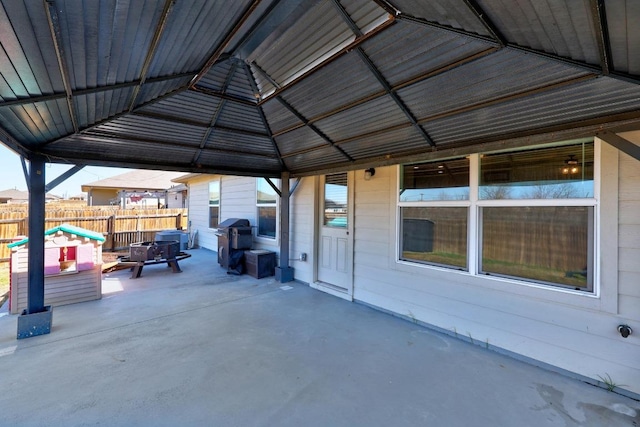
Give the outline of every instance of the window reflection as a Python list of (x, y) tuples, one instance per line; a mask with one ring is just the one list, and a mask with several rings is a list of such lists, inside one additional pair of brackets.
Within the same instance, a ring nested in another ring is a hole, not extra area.
[(594, 189), (593, 182), (594, 148), (592, 141), (579, 144), (507, 153), (488, 154), (481, 157), (480, 187), (479, 198), (484, 199), (547, 199), (592, 198)]
[(346, 228), (348, 224), (347, 199), (348, 194), (347, 179), (347, 172), (325, 176), (324, 195), (324, 225), (331, 227)]
[(435, 201), (458, 200), (469, 200), (469, 159), (464, 158), (434, 162), (403, 165), (401, 176), (400, 197), (400, 202)]

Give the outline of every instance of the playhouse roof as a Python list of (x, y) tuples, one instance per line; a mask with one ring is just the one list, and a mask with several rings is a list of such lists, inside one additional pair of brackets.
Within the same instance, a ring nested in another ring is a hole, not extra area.
[[(59, 231), (87, 238), (101, 242), (105, 242), (105, 238), (99, 233), (89, 230), (75, 226), (67, 224), (63, 224), (45, 231), (45, 236), (57, 233)], [(27, 244), (29, 239), (27, 238), (8, 244), (8, 248), (12, 248), (23, 245)]]

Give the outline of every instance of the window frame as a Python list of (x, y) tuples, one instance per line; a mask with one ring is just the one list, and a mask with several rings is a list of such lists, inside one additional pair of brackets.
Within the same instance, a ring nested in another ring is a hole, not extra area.
[[(258, 239), (263, 239), (268, 242), (277, 242), (279, 234), (279, 208), (280, 204), (279, 202), (280, 198), (276, 192), (275, 195), (275, 202), (260, 202), (258, 195), (259, 188), (260, 188), (259, 184), (260, 180), (264, 180), (267, 186), (271, 187), (265, 178), (260, 177), (255, 179), (255, 203), (256, 213), (255, 236)], [(275, 207), (275, 222), (274, 237), (260, 234), (260, 208), (266, 208)], [(280, 181), (279, 179), (272, 179), (273, 184), (279, 187)]]
[[(599, 139), (590, 137), (573, 140), (491, 151), (469, 155), (469, 201), (440, 201), (400, 202), (400, 191), (402, 183), (403, 164), (397, 167), (397, 182), (394, 190), (396, 199), (395, 214), (395, 231), (396, 265), (405, 266), (411, 271), (415, 268), (424, 268), (436, 271), (449, 272), (495, 282), (514, 284), (527, 287), (600, 298), (600, 238), (601, 218), (600, 214), (601, 162), (601, 143)], [(591, 242), (588, 257), (592, 262), (592, 286), (587, 290), (583, 289), (577, 290), (572, 287), (561, 284), (541, 282), (525, 278), (492, 274), (488, 275), (480, 271), (482, 251), (482, 233), (481, 212), (483, 207), (521, 207), (554, 206), (589, 207), (593, 209), (593, 218), (589, 228)], [(482, 154), (505, 152), (515, 152), (534, 149), (577, 144), (582, 142), (594, 144), (593, 198), (552, 199), (506, 199), (492, 200), (479, 198), (480, 184), (480, 160)], [(441, 207), (468, 207), (467, 237), (467, 270), (461, 270), (456, 267), (402, 259), (402, 219), (401, 208), (408, 206)], [(439, 159), (432, 162), (444, 161), (448, 159)]]
[[(207, 212), (208, 222), (208, 229), (217, 229), (220, 223), (221, 201), (221, 179), (217, 178), (217, 179), (212, 180), (207, 183), (208, 198), (208, 202), (207, 204), (208, 208)], [(218, 198), (216, 204), (212, 204), (211, 199), (211, 184), (217, 184)], [(211, 217), (211, 207), (217, 207), (217, 221), (215, 225), (216, 226), (212, 226)]]

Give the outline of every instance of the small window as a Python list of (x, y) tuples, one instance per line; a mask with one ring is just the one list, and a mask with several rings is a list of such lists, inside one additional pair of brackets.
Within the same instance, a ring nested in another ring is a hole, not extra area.
[[(257, 236), (266, 238), (275, 239), (277, 230), (277, 206), (278, 196), (274, 188), (269, 184), (265, 178), (258, 178), (256, 181), (256, 195), (257, 217)], [(278, 180), (273, 180), (274, 185), (278, 185)]]
[(220, 205), (220, 181), (216, 180), (209, 183), (209, 228), (217, 228), (219, 223)]
[(45, 249), (44, 270), (45, 275), (51, 275), (63, 273), (77, 272), (76, 246), (64, 246), (62, 247), (50, 247)]
[(326, 175), (324, 187), (324, 217), (323, 224), (328, 227), (341, 228), (348, 228), (348, 177), (347, 173), (337, 173), (339, 174)]

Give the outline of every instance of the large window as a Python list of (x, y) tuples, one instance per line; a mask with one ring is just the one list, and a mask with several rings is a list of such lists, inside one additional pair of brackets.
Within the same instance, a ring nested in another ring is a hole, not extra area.
[(216, 180), (209, 183), (209, 228), (217, 228), (219, 223), (220, 205), (220, 180)]
[[(274, 188), (263, 178), (258, 178), (256, 182), (257, 230), (257, 236), (264, 237), (272, 239), (276, 239), (277, 221), (277, 204), (278, 196)], [(273, 184), (278, 186), (278, 180), (272, 180)]]
[(594, 290), (594, 269), (596, 210), (594, 174), (594, 144), (591, 140), (532, 149), (475, 155), (462, 159), (407, 165), (402, 166), (399, 192), (400, 244), (400, 260), (467, 269), (473, 274), (496, 276), (586, 291)]

